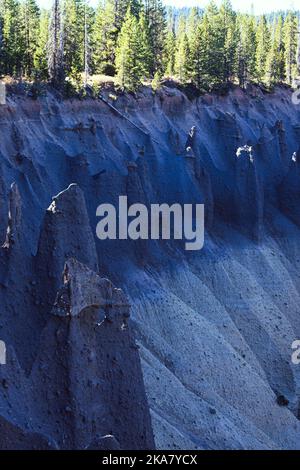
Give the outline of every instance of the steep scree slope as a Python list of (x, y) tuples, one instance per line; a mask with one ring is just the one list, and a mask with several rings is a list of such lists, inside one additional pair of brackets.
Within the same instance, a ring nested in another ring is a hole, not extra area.
[[(300, 337), (299, 223), (300, 183), (300, 109), (292, 104), (290, 91), (279, 87), (274, 94), (264, 95), (259, 89), (235, 90), (225, 97), (208, 95), (190, 101), (178, 90), (164, 87), (155, 94), (146, 88), (136, 97), (120, 96), (114, 105), (141, 129), (112, 111), (103, 101), (60, 101), (50, 93), (36, 101), (12, 95), (0, 110), (0, 234), (3, 244), (0, 261), (0, 336), (8, 345), (8, 365), (0, 368), (0, 425), (8, 438), (0, 443), (3, 448), (10, 447), (16, 438), (19, 448), (149, 447), (154, 446), (137, 351), (129, 324), (133, 324), (138, 339), (145, 385), (156, 446), (160, 448), (250, 448), (300, 448), (299, 397), (300, 367), (291, 363), (291, 343)], [(205, 247), (200, 252), (186, 252), (181, 242), (153, 241), (100, 241), (96, 239), (96, 207), (103, 202), (118, 204), (118, 195), (127, 195), (129, 203), (205, 203), (206, 213)], [(103, 277), (110, 279), (127, 294), (131, 307), (131, 320), (128, 325), (128, 300)], [(115, 296), (117, 305), (108, 311), (105, 302)], [(100, 439), (105, 434), (114, 434), (113, 438)]]

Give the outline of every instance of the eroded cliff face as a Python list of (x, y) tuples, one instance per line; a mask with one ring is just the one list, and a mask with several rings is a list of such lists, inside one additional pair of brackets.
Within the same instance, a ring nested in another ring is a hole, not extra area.
[[(153, 446), (152, 429), (157, 448), (300, 448), (299, 400), (299, 367), (291, 363), (291, 343), (300, 338), (299, 223), (300, 182), (299, 163), (300, 133), (300, 108), (292, 104), (290, 90), (278, 88), (275, 93), (264, 95), (259, 89), (235, 90), (225, 97), (206, 96), (190, 101), (179, 90), (164, 87), (155, 94), (145, 88), (137, 97), (121, 96), (113, 103), (125, 117), (115, 112), (102, 101), (60, 101), (50, 93), (36, 101), (14, 96), (8, 97), (8, 105), (0, 108), (0, 233), (3, 244), (0, 261), (0, 336), (8, 346), (8, 364), (0, 367), (0, 425), (21, 447), (52, 448), (145, 448)], [(118, 195), (126, 195), (129, 203), (205, 203), (206, 231), (204, 248), (198, 252), (187, 252), (180, 241), (96, 240), (96, 207), (104, 202), (118, 206)], [(138, 339), (143, 372), (132, 330)], [(8, 449), (13, 439), (8, 438), (0, 444)], [(127, 295), (113, 287), (111, 281)]]

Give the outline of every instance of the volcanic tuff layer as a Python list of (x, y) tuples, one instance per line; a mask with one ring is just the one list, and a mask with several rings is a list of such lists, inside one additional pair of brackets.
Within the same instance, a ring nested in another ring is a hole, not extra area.
[[(21, 96), (8, 96), (7, 105), (0, 108), (0, 233), (3, 245), (0, 260), (0, 336), (8, 345), (8, 366), (0, 366), (0, 427), (6, 430), (1, 446), (7, 449), (15, 441), (19, 447), (55, 448), (152, 447), (152, 425), (156, 447), (161, 448), (300, 448), (299, 399), (299, 367), (291, 363), (291, 343), (300, 338), (299, 221), (300, 185), (299, 161), (300, 137), (300, 108), (292, 104), (290, 91), (282, 87), (266, 95), (259, 88), (235, 89), (226, 96), (206, 95), (191, 101), (177, 89), (164, 87), (155, 94), (145, 87), (137, 96), (120, 96), (114, 103), (125, 117), (115, 113), (101, 100), (60, 101), (51, 92), (35, 101)], [(206, 228), (205, 247), (199, 252), (186, 253), (181, 242), (115, 240), (100, 241), (96, 239), (96, 207), (105, 201), (117, 206), (119, 195), (127, 195), (129, 203), (206, 203)], [(138, 354), (133, 338), (133, 328), (139, 344), (144, 384), (151, 414), (150, 422)], [(122, 294), (105, 279), (109, 279), (126, 294)], [(131, 303), (131, 319), (126, 318)]]

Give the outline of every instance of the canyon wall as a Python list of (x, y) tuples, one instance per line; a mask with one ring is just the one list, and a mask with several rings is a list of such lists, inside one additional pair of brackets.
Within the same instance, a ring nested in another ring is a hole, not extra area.
[[(16, 95), (8, 96), (7, 105), (0, 107), (0, 233), (2, 246), (0, 256), (0, 338), (7, 343), (8, 364), (0, 367), (0, 425), (7, 437), (0, 442), (0, 447), (39, 448), (150, 448), (154, 446), (166, 449), (263, 449), (300, 447), (299, 398), (300, 367), (291, 363), (291, 342), (300, 338), (299, 219), (300, 187), (300, 107), (292, 104), (290, 90), (281, 87), (268, 95), (253, 86), (244, 91), (237, 88), (225, 96), (206, 95), (190, 100), (176, 88), (164, 87), (155, 93), (146, 87), (135, 96), (121, 95), (111, 102), (118, 112), (100, 100), (61, 100), (51, 91), (36, 100)], [(129, 203), (205, 203), (205, 246), (201, 251), (187, 252), (182, 241), (150, 240), (97, 240), (96, 235), (96, 208), (103, 202), (117, 205), (119, 195), (127, 195)]]

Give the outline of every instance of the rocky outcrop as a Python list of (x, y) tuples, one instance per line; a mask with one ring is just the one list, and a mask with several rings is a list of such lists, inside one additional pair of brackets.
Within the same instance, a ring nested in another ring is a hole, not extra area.
[(43, 298), (47, 301), (50, 309), (53, 302), (53, 297), (60, 284), (60, 277), (65, 262), (68, 258), (73, 257), (84, 263), (92, 269), (98, 272), (98, 259), (96, 251), (94, 237), (92, 233), (83, 193), (77, 184), (71, 184), (68, 188), (54, 197), (52, 203), (48, 208), (42, 225), (41, 232), (36, 260), (39, 280), (40, 285), (46, 286), (46, 290), (41, 288)]
[[(74, 259), (66, 262), (63, 275), (63, 285), (58, 293), (51, 316), (41, 337), (41, 344), (47, 345), (37, 357), (31, 376), (33, 381), (41, 384), (37, 391), (36, 398), (41, 404), (44, 412), (48, 411), (49, 425), (60, 448), (86, 448), (97, 436), (114, 435), (122, 449), (152, 448), (154, 446), (149, 413), (144, 388), (138, 352), (128, 320), (130, 307), (128, 301), (120, 289), (116, 289), (108, 280), (102, 279), (94, 272)], [(43, 401), (45, 394), (48, 399)]]
[[(128, 323), (130, 307), (126, 297), (120, 289), (116, 289), (108, 279), (102, 279), (94, 272), (73, 258), (66, 262), (63, 274), (63, 284), (58, 293), (53, 310), (40, 337), (40, 349), (28, 379), (23, 374), (17, 362), (8, 357), (8, 375), (0, 376), (0, 393), (1, 413), (5, 413), (9, 419), (0, 416), (0, 427), (1, 432), (0, 449), (48, 449), (52, 448), (71, 449), (97, 448), (116, 449), (141, 449), (154, 448), (154, 444), (149, 411), (145, 393), (138, 350), (130, 324)], [(24, 421), (17, 427), (14, 422), (20, 415)], [(16, 408), (21, 401), (21, 408)]]

